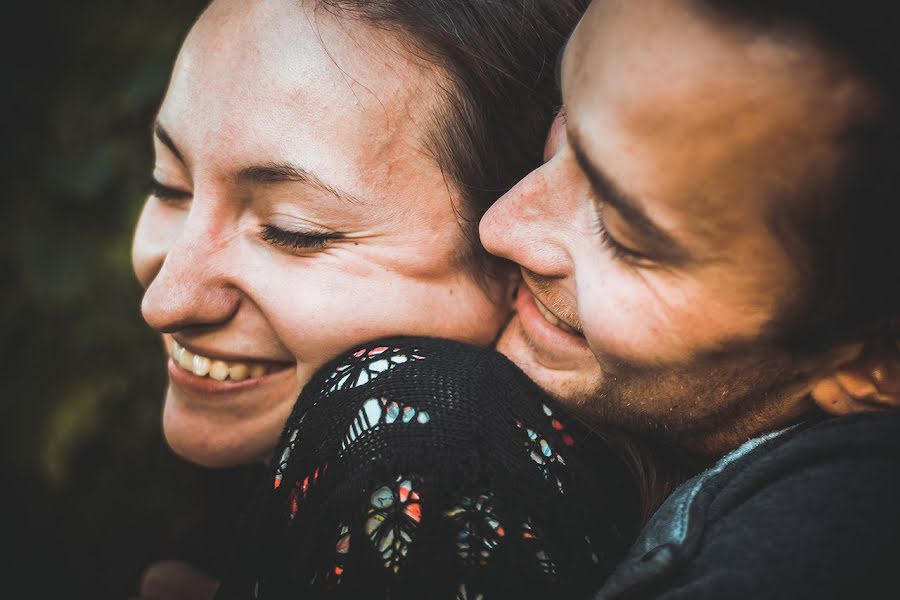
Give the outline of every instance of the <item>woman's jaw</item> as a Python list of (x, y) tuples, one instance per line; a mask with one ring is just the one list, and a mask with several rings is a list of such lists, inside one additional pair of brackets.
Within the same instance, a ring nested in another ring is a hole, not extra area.
[(230, 352), (225, 348), (202, 347), (184, 342), (179, 342), (169, 333), (162, 336), (167, 350), (169, 384), (163, 412), (163, 428), (167, 441), (175, 452), (193, 462), (210, 467), (230, 466), (266, 460), (308, 374), (303, 373), (296, 363), (256, 356), (252, 357)]

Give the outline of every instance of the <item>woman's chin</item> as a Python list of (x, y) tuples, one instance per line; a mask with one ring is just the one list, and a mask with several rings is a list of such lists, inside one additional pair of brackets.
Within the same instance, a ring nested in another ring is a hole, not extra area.
[(162, 421), (164, 437), (172, 451), (189, 462), (208, 468), (222, 468), (264, 462), (270, 457), (293, 405), (293, 401), (284, 403), (284, 407), (272, 407), (268, 414), (257, 414), (250, 418), (245, 415), (219, 411), (205, 410), (190, 398), (183, 398), (181, 393), (170, 386), (167, 392)]

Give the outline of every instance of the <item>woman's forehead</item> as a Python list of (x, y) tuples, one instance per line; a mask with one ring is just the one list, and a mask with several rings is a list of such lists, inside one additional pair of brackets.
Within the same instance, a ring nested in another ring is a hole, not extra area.
[(384, 156), (385, 149), (397, 146), (424, 146), (424, 126), (431, 123), (428, 99), (435, 96), (428, 72), (414, 65), (413, 61), (389, 35), (354, 19), (340, 19), (324, 11), (291, 1), (248, 3), (216, 0), (194, 26), (181, 51), (159, 116), (169, 130), (186, 144), (201, 150), (227, 144), (227, 152), (258, 152), (266, 145), (274, 150), (299, 149), (317, 139), (342, 146), (347, 155), (374, 153)]

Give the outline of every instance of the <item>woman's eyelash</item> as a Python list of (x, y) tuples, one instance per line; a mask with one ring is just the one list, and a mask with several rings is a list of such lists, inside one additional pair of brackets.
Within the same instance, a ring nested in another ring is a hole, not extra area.
[(302, 250), (319, 249), (323, 247), (333, 240), (342, 238), (342, 234), (331, 232), (318, 232), (308, 231), (304, 232), (294, 231), (289, 231), (270, 225), (264, 225), (262, 228), (262, 239), (271, 244), (291, 250)]
[(154, 178), (151, 178), (147, 186), (149, 193), (159, 199), (173, 201), (189, 199), (191, 198), (191, 194), (185, 191), (176, 189), (161, 183)]

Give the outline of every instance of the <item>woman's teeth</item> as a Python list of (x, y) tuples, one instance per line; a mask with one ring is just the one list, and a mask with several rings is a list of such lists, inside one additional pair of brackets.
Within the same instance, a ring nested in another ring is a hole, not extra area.
[(572, 334), (577, 334), (577, 332), (571, 327), (559, 319), (552, 313), (549, 310), (535, 295), (534, 297), (535, 303), (540, 313), (549, 323), (566, 332)]
[(215, 360), (195, 354), (181, 346), (173, 338), (172, 343), (171, 356), (175, 363), (183, 369), (201, 377), (209, 377), (218, 381), (224, 381), (229, 378), (235, 382), (262, 377), (273, 370), (265, 365), (257, 363), (253, 364), (248, 363), (232, 362), (227, 363), (219, 360)]

